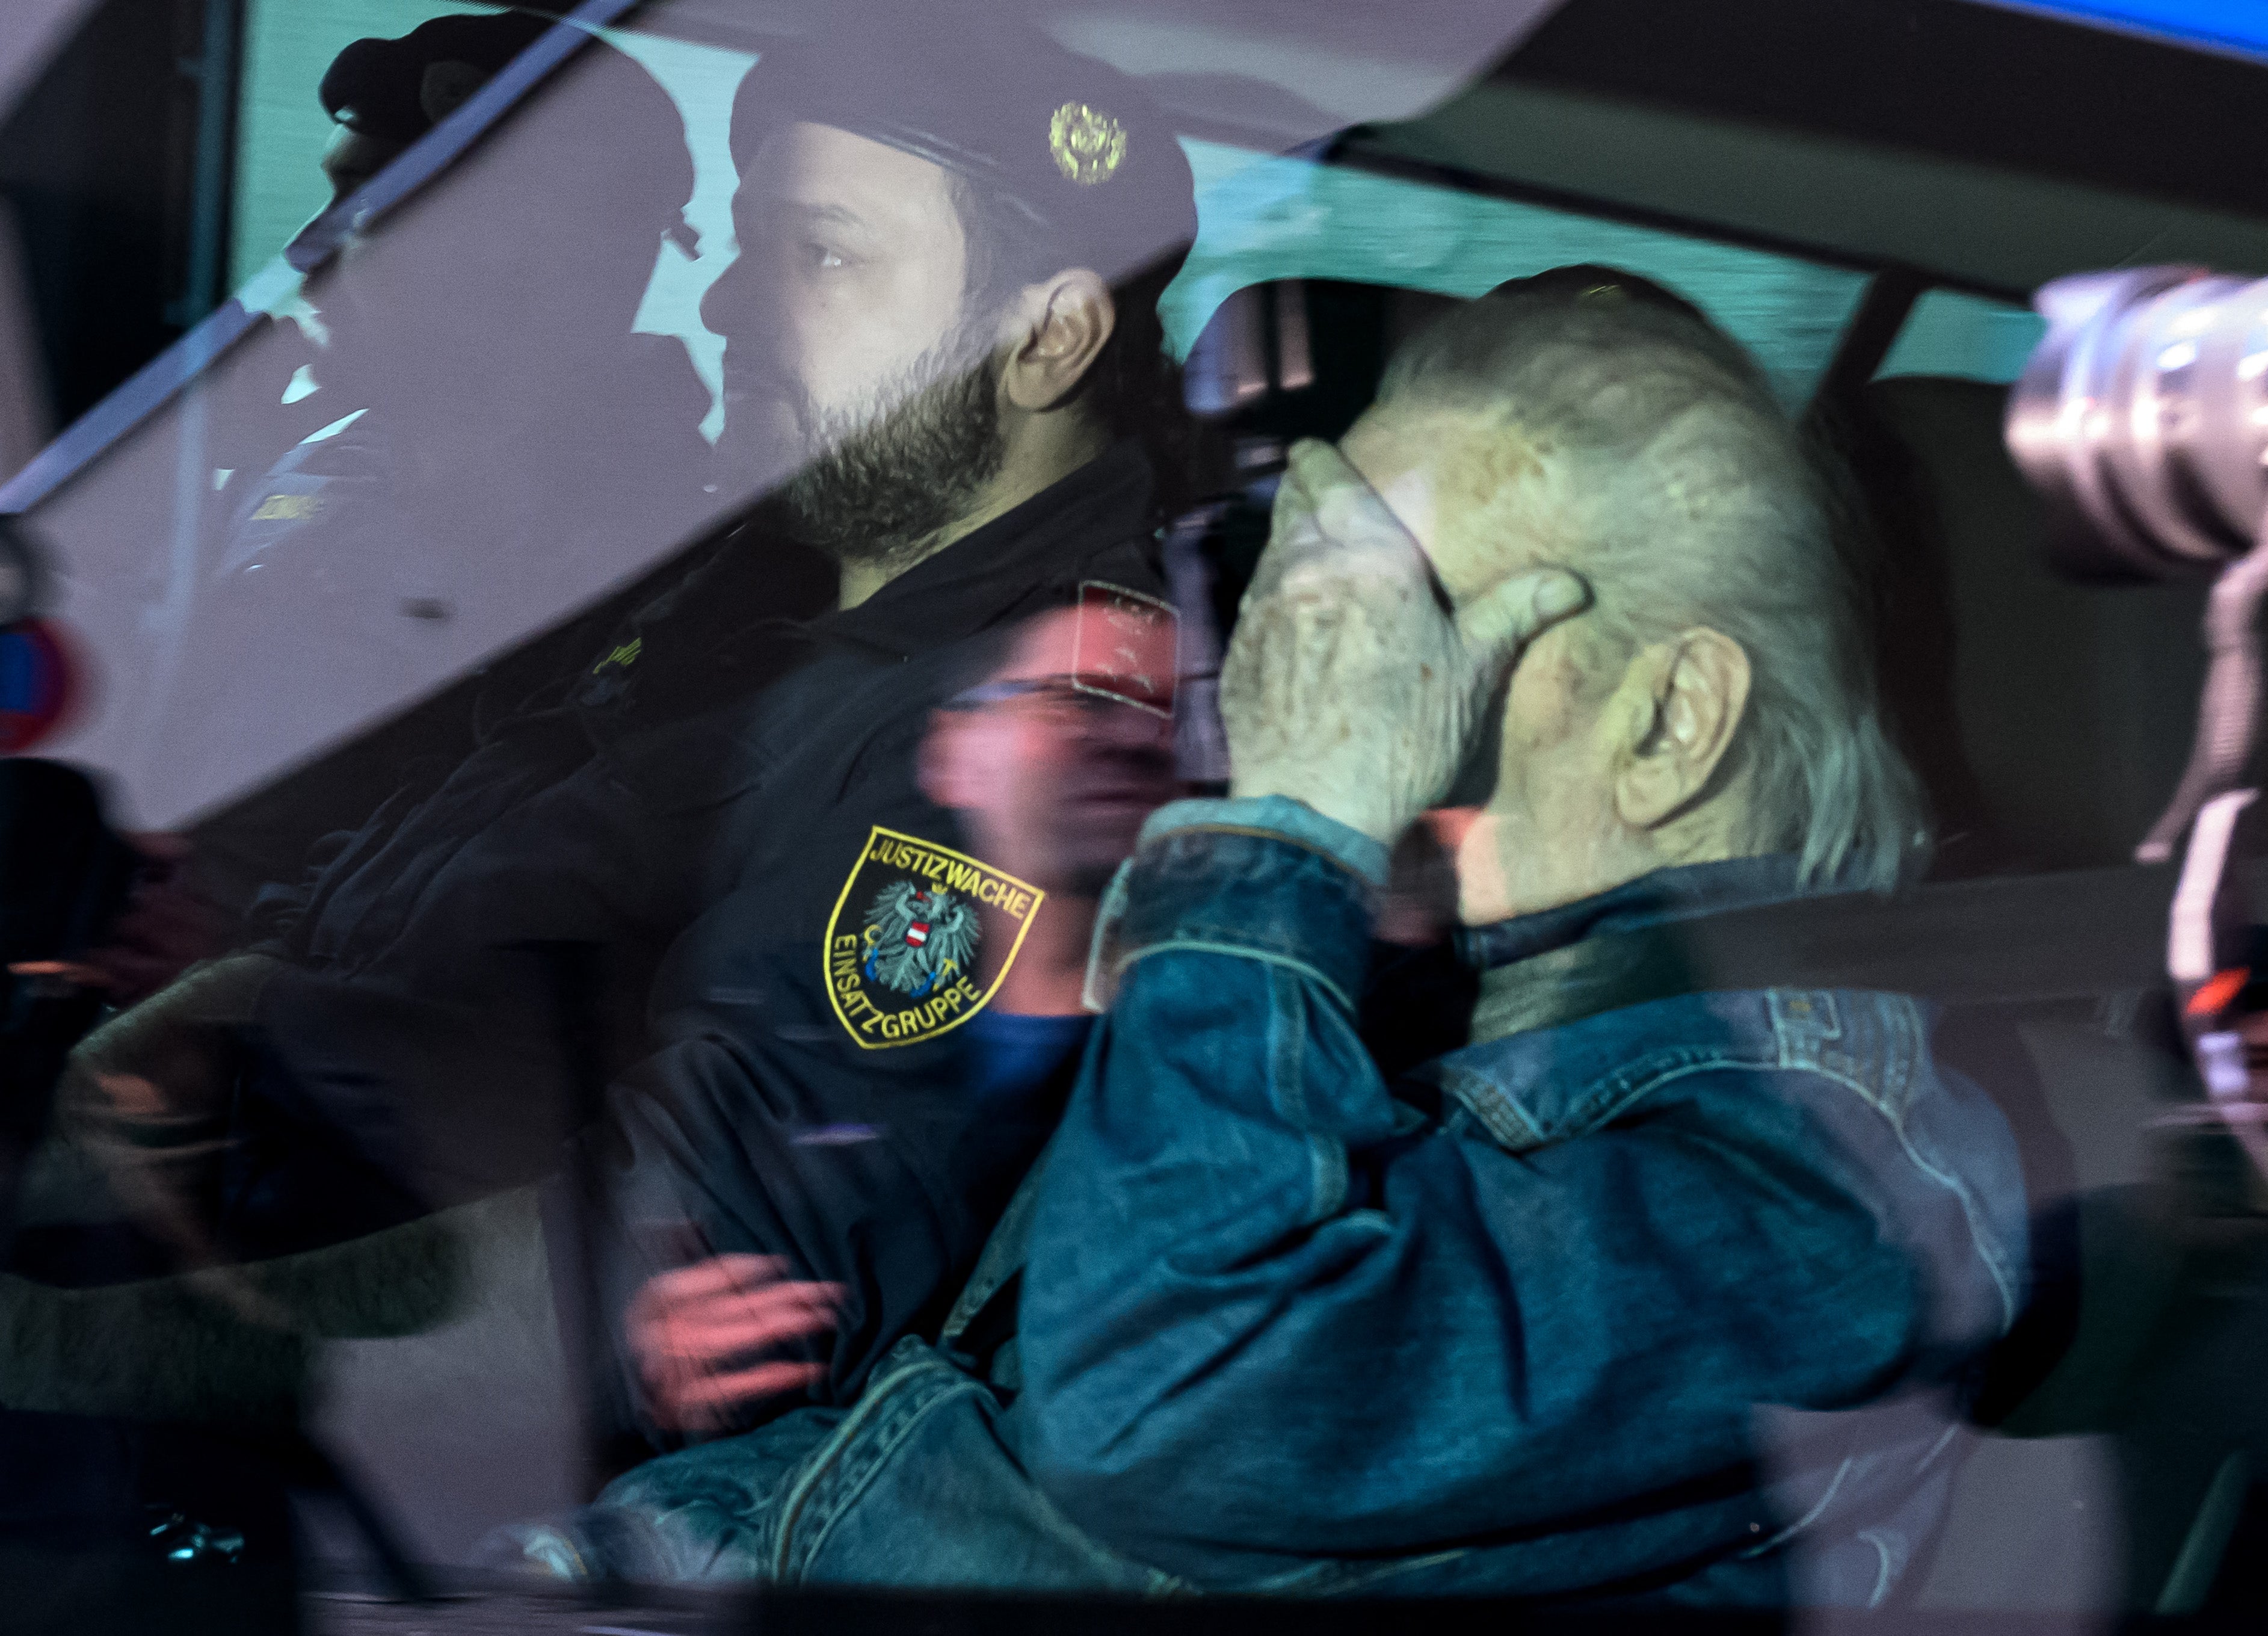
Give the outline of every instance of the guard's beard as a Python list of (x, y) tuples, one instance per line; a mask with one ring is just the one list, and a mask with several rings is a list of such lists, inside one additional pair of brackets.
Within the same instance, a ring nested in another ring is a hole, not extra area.
[(1005, 445), (997, 403), (998, 378), (990, 353), (957, 334), (926, 353), (865, 406), (849, 410), (823, 410), (797, 387), (791, 389), (805, 458), (783, 490), (795, 533), (806, 543), (838, 561), (888, 564), (920, 556), (934, 539), (967, 514), (1005, 462)]

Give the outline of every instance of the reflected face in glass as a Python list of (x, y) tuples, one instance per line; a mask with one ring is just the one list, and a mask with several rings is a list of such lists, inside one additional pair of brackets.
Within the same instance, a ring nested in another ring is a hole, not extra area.
[(1047, 889), (1095, 895), (1133, 847), (1146, 816), (1177, 795), (1172, 718), (1111, 695), (1145, 692), (1125, 679), (1140, 674), (1169, 688), (1175, 660), (1174, 626), (1167, 619), (1129, 619), (1117, 610), (1089, 606), (1046, 615), (1028, 627), (1005, 664), (936, 717), (921, 757), (923, 788), (939, 805), (961, 812), (972, 844), (985, 862)]
[(880, 143), (828, 127), (799, 122), (768, 136), (752, 158), (733, 203), (740, 256), (711, 289), (702, 306), (704, 323), (725, 338), (727, 424), (718, 452), (729, 462), (777, 474), (784, 464), (819, 456), (927, 387), (965, 372), (984, 350), (954, 346), (962, 329), (966, 247), (946, 171)]
[(406, 144), (364, 133), (342, 123), (335, 128), (318, 162), (331, 187), (333, 205), (343, 201), (405, 151)]

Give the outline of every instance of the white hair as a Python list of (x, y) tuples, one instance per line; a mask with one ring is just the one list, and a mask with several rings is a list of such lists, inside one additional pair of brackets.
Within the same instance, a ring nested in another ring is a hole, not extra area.
[(1544, 284), (1507, 286), (1448, 314), (1398, 350), (1381, 383), (1381, 404), (1410, 399), (1484, 411), (1515, 427), (1553, 469), (1554, 489), (1567, 497), (1578, 569), (1591, 581), (1602, 630), (1634, 648), (1704, 625), (1737, 642), (1749, 657), (1753, 680), (1726, 774), (1745, 778), (1750, 849), (1797, 854), (1801, 876), (1889, 891), (1926, 856), (1929, 819), (1919, 784), (1884, 727), (1876, 686), (1872, 608), (1859, 512), (1837, 464), (1796, 428), (1742, 349), (1673, 298), (1637, 298), (1615, 284)]

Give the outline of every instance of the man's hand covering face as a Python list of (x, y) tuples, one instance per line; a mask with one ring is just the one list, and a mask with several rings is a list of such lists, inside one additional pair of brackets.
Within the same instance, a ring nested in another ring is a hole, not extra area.
[(1525, 646), (1545, 628), (1585, 606), (1588, 590), (1576, 575), (1557, 568), (1522, 573), (1491, 588), (1453, 614), (1417, 541), (1354, 468), (1330, 445), (1307, 440), (1295, 446), (1277, 499), (1270, 542), (1260, 562), (1224, 665), (1221, 704), (1233, 771), (1234, 796), (1287, 795), (1388, 845), (1450, 789), (1498, 687)]

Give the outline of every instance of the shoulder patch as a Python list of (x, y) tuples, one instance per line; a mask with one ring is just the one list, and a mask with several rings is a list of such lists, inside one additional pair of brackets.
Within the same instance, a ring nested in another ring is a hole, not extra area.
[(1079, 691), (1106, 696), (1164, 718), (1172, 716), (1178, 662), (1178, 615), (1172, 602), (1103, 581), (1084, 580), (1078, 586), (1080, 617), (1074, 635), (1073, 684)]
[[(976, 1014), (993, 996), (1014, 961), (1045, 893), (960, 852), (875, 825), (842, 890), (828, 924), (824, 942), (825, 982), (833, 1010), (853, 1041), (866, 1050), (916, 1043), (949, 1030)], [(977, 955), (986, 932), (983, 910), (988, 907), (1002, 917), (993, 932), (1012, 940), (990, 984), (979, 989)]]

